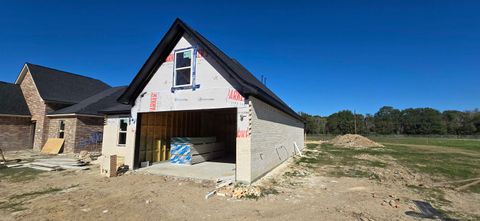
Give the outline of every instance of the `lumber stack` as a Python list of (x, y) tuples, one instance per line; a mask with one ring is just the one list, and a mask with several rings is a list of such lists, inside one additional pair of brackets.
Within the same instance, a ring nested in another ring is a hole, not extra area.
[(170, 156), (171, 154), (170, 161), (171, 163), (192, 165), (195, 164), (218, 158), (224, 155), (224, 145), (220, 142), (216, 142), (216, 137), (175, 137), (171, 139)]

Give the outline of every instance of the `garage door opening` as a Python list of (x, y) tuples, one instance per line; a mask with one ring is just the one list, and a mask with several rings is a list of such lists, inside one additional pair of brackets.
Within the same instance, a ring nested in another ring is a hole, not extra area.
[[(221, 144), (221, 154), (216, 154), (215, 157), (206, 159), (207, 162), (227, 163), (235, 165), (236, 153), (236, 148), (237, 112), (236, 108), (230, 108), (226, 109), (200, 110), (142, 113), (138, 115), (138, 119), (137, 138), (135, 150), (135, 164), (136, 168), (143, 167), (150, 165), (163, 164), (163, 168), (174, 164), (169, 162), (171, 157), (170, 152), (171, 143), (178, 138), (213, 138), (217, 144)], [(190, 165), (190, 169), (194, 169), (200, 167), (205, 167), (206, 165), (196, 165)]]

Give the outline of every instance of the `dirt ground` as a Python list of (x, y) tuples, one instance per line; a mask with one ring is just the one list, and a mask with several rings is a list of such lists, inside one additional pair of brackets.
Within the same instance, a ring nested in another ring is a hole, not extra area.
[[(2, 177), (0, 181), (0, 220), (210, 220), (373, 220), (420, 220), (405, 213), (418, 212), (411, 200), (426, 200), (423, 194), (404, 185), (392, 185), (396, 182), (378, 182), (377, 180), (363, 177), (334, 177), (326, 175), (332, 168), (325, 166), (313, 169), (296, 163), (299, 158), (290, 160), (256, 183), (256, 185), (272, 189), (259, 199), (244, 199), (236, 200), (219, 196), (205, 199), (205, 195), (215, 187), (214, 182), (204, 181), (195, 181), (134, 172), (113, 178), (100, 177), (98, 166), (92, 166), (91, 170), (83, 171), (67, 171), (43, 172), (28, 180), (13, 180)], [(452, 202), (451, 207), (456, 211), (480, 216), (480, 195), (475, 193), (460, 193), (447, 191), (445, 197)], [(359, 158), (371, 158), (363, 155)], [(392, 159), (378, 159), (388, 161)]]

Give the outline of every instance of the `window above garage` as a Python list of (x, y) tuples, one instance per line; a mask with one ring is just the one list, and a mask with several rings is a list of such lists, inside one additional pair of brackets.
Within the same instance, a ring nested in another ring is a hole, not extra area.
[(176, 51), (175, 54), (175, 58), (174, 62), (175, 66), (174, 75), (174, 85), (175, 87), (184, 86), (188, 86), (192, 85), (193, 59), (194, 61), (193, 52), (193, 48), (189, 48), (191, 49), (187, 49)]
[(181, 49), (174, 51), (174, 63), (172, 93), (176, 90), (187, 89), (191, 89), (195, 90), (195, 89), (199, 88), (199, 85), (195, 83), (196, 73), (195, 69), (196, 65), (196, 54), (197, 52), (196, 47), (191, 47), (189, 48)]

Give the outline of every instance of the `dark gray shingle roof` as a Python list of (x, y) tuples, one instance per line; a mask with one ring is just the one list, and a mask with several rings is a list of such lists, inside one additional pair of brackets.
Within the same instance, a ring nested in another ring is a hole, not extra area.
[(54, 69), (29, 63), (26, 63), (41, 97), (47, 102), (54, 102), (75, 104), (108, 88), (110, 88), (110, 86), (99, 80), (88, 77)]
[(120, 87), (115, 87), (107, 89), (84, 100), (76, 104), (53, 112), (48, 115), (67, 114), (75, 114), (92, 115), (96, 115), (100, 116), (104, 115), (99, 111), (116, 105), (118, 105), (117, 99), (125, 90), (127, 86), (122, 86)]
[(110, 114), (129, 114), (131, 110), (132, 107), (133, 106), (124, 104), (118, 103), (117, 104), (110, 107), (106, 108), (102, 110), (100, 110), (101, 113)]
[(265, 102), (302, 121), (304, 120), (285, 103), (261, 82), (251, 73), (239, 63), (228, 56), (199, 33), (177, 18), (135, 77), (123, 95), (119, 98), (119, 102), (126, 104), (131, 104), (152, 77), (156, 71), (161, 65), (166, 58), (173, 49), (177, 41), (185, 34), (189, 35), (198, 43), (201, 48), (206, 50), (208, 55), (213, 55), (222, 67), (236, 80), (241, 87), (236, 89), (245, 97), (251, 95)]
[(19, 85), (0, 81), (0, 114), (31, 116), (29, 109), (25, 100), (23, 94)]

